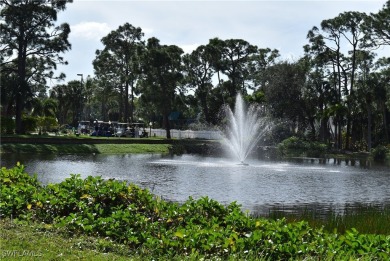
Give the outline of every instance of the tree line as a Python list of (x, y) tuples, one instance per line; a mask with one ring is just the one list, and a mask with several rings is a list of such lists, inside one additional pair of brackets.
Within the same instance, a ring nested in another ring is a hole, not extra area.
[(101, 39), (104, 48), (97, 51), (93, 62), (95, 76), (57, 85), (47, 92), (46, 80), (54, 78), (64, 79), (64, 75), (54, 76), (56, 64), (66, 63), (61, 55), (72, 47), (68, 40), (70, 29), (68, 24), (55, 25), (57, 13), (65, 10), (68, 0), (59, 1), (1, 0), (1, 38), (0, 42), (1, 62), (1, 104), (2, 116), (15, 117), (15, 133), (24, 133), (23, 116), (36, 115), (56, 118), (60, 125), (66, 124), (77, 125), (78, 121), (99, 119), (105, 121), (136, 122), (140, 120), (165, 128), (170, 139), (170, 128), (184, 128), (194, 122), (214, 126), (221, 121), (219, 110), (225, 104), (232, 105), (238, 91), (243, 94), (248, 103), (257, 103), (272, 119), (282, 123), (275, 126), (274, 135), (275, 143), (294, 135), (331, 144), (337, 149), (360, 150), (370, 150), (372, 146), (389, 143), (390, 127), (390, 57), (378, 57), (379, 49), (388, 49), (390, 42), (390, 0), (376, 13), (344, 12), (333, 18), (325, 20), (308, 30), (307, 40), (302, 57), (294, 61), (282, 59), (277, 49), (259, 47), (241, 39), (226, 39), (214, 38), (187, 54), (177, 45), (164, 45), (155, 37), (145, 39), (141, 28), (125, 23)]

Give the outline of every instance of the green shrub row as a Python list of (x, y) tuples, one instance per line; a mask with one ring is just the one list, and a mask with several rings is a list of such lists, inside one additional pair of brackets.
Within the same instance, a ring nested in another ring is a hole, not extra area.
[[(39, 129), (40, 133), (42, 132), (44, 133), (58, 128), (58, 124), (56, 118), (47, 116), (34, 116), (24, 115), (22, 118), (22, 122), (23, 130), (24, 132), (29, 133), (33, 132)], [(1, 134), (13, 134), (15, 130), (15, 121), (12, 117), (1, 116), (0, 119), (0, 130)]]
[(317, 157), (324, 156), (328, 149), (327, 145), (319, 142), (313, 141), (307, 141), (294, 136), (291, 137), (286, 139), (279, 143), (278, 146), (279, 153), (283, 156), (298, 156)]
[(125, 244), (136, 253), (143, 254), (157, 258), (162, 257), (167, 258), (179, 255), (193, 255), (197, 253), (207, 258), (224, 257), (235, 254), (264, 257), (272, 259), (290, 259), (310, 257), (342, 258), (344, 256), (352, 256), (385, 259), (389, 257), (390, 247), (390, 236), (361, 234), (354, 229), (343, 234), (329, 233), (321, 229), (313, 229), (305, 222), (289, 223), (282, 219), (276, 221), (252, 217), (242, 212), (236, 203), (224, 206), (213, 200), (206, 197), (196, 200), (190, 198), (183, 204), (168, 202), (134, 185), (112, 180), (104, 180), (100, 177), (89, 177), (82, 180), (79, 175), (72, 175), (61, 183), (44, 186), (40, 185), (35, 176), (30, 177), (19, 163), (16, 167), (9, 169), (2, 167), (0, 176), (1, 188), (0, 199), (1, 217), (11, 216), (20, 220), (45, 222), (54, 226), (63, 228), (74, 234), (84, 234), (111, 239), (119, 243)]

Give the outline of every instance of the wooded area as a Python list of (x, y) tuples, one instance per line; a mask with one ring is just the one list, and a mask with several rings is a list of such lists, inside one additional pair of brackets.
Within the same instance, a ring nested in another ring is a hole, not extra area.
[(389, 144), (390, 126), (390, 56), (378, 57), (378, 47), (390, 48), (390, 1), (386, 2), (378, 13), (343, 12), (312, 27), (308, 24), (307, 43), (303, 48), (305, 55), (294, 61), (281, 59), (278, 49), (255, 46), (243, 39), (224, 39), (215, 38), (190, 53), (186, 53), (177, 45), (164, 45), (155, 37), (145, 39), (141, 28), (125, 23), (101, 39), (105, 49), (96, 51), (96, 57), (93, 62), (95, 76), (58, 85), (48, 91), (47, 80), (55, 78), (64, 78), (64, 75), (55, 76), (54, 72), (58, 64), (66, 63), (60, 54), (70, 50), (71, 44), (68, 40), (70, 29), (68, 24), (56, 25), (57, 12), (64, 11), (69, 1), (21, 1), (1, 0), (1, 26), (0, 39), (2, 132), (6, 131), (4, 123), (15, 119), (15, 133), (24, 133), (28, 122), (31, 117), (55, 124), (77, 126), (79, 120), (95, 120), (129, 122), (152, 122), (154, 127), (164, 127), (167, 131), (167, 138), (171, 138), (169, 129), (217, 125), (221, 120), (220, 108), (226, 103), (232, 106), (237, 92), (243, 93), (248, 103), (257, 103), (277, 123), (274, 131), (275, 143), (294, 135), (331, 144), (337, 149), (356, 150), (368, 150), (380, 144)]

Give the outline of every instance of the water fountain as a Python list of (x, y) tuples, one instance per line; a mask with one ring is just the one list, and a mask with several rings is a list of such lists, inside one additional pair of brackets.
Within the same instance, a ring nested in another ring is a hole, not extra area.
[(226, 106), (225, 111), (227, 117), (228, 123), (227, 129), (224, 132), (224, 142), (240, 163), (242, 165), (246, 165), (245, 160), (260, 140), (270, 129), (270, 125), (265, 117), (261, 117), (260, 107), (253, 104), (247, 108), (243, 99), (239, 92), (236, 97), (234, 113), (229, 106)]

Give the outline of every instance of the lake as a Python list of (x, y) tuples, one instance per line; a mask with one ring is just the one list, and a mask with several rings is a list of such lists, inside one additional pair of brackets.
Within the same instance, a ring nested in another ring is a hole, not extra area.
[(19, 161), (25, 165), (27, 172), (31, 174), (36, 173), (40, 181), (44, 184), (61, 182), (72, 174), (79, 174), (84, 178), (90, 175), (95, 176), (101, 176), (105, 179), (113, 179), (131, 182), (149, 190), (167, 200), (178, 202), (184, 202), (189, 197), (198, 198), (204, 196), (214, 199), (223, 204), (228, 204), (234, 201), (242, 205), (242, 209), (257, 214), (267, 214), (271, 209), (280, 208), (288, 212), (298, 208), (315, 209), (319, 211), (333, 210), (340, 211), (362, 205), (384, 206), (390, 204), (390, 170), (389, 166), (374, 165), (366, 161), (350, 161), (330, 159), (299, 158), (280, 161), (249, 159), (247, 167), (227, 158), (207, 157), (195, 155), (169, 156), (147, 154), (113, 155), (31, 155), (1, 154), (1, 166), (12, 167)]

